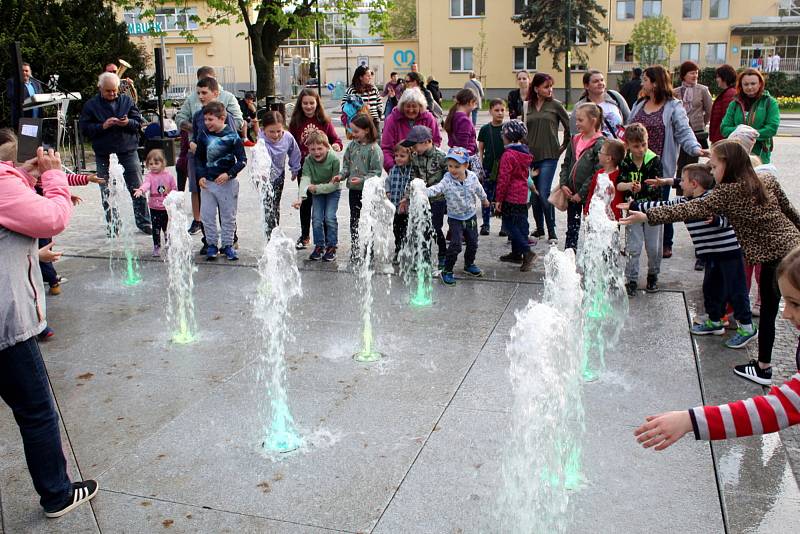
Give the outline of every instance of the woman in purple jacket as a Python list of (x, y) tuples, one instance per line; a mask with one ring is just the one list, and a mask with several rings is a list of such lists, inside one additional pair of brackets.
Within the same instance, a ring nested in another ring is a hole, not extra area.
[(413, 126), (422, 125), (431, 129), (434, 146), (438, 147), (441, 142), (441, 137), (438, 124), (432, 113), (426, 109), (427, 105), (425, 97), (419, 88), (406, 88), (403, 92), (396, 107), (392, 110), (391, 114), (386, 118), (381, 139), (381, 145), (384, 155), (384, 167), (387, 171), (394, 166), (394, 148), (396, 144), (404, 140)]

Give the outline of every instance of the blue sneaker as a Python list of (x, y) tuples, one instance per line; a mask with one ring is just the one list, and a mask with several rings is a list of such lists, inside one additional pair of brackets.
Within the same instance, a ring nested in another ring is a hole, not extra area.
[(708, 319), (703, 322), (704, 323), (691, 325), (691, 333), (694, 335), (723, 335), (725, 332), (725, 325), (721, 322), (714, 322)]
[(456, 284), (456, 281), (454, 276), (452, 272), (448, 272), (442, 271), (441, 275), (441, 279), (444, 284), (447, 285), (451, 286)]
[(309, 257), (310, 262), (311, 261), (316, 261), (321, 260), (324, 254), (324, 248), (320, 246), (315, 246), (314, 250), (312, 252)]
[(483, 273), (481, 269), (474, 264), (473, 264), (469, 266), (465, 266), (464, 271), (465, 272), (470, 275), (474, 277), (482, 277)]
[(221, 251), (226, 257), (228, 261), (235, 261), (239, 259), (237, 255), (233, 246), (227, 245), (222, 248)]
[(725, 341), (725, 347), (736, 349), (745, 347), (749, 342), (758, 337), (758, 329), (752, 324), (752, 331), (745, 330), (740, 326), (732, 337)]
[(207, 259), (207, 261), (215, 261), (219, 251), (218, 247), (215, 245), (209, 245), (208, 244), (206, 253)]

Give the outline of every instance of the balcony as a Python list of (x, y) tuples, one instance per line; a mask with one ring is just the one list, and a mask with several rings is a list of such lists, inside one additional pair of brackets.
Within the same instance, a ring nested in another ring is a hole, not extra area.
[[(167, 67), (165, 70), (165, 77), (168, 86), (165, 95), (165, 99), (178, 100), (183, 100), (194, 92), (197, 83), (196, 72), (196, 68), (193, 67), (186, 72), (179, 72), (176, 67)], [(217, 81), (224, 87), (226, 86), (233, 88), (235, 84), (235, 76), (234, 67), (230, 66), (214, 66)]]
[[(782, 58), (780, 61), (780, 71), (793, 75), (800, 74), (800, 58)], [(739, 68), (745, 68), (752, 67), (753, 58), (741, 58)], [(763, 67), (761, 70), (765, 70)]]

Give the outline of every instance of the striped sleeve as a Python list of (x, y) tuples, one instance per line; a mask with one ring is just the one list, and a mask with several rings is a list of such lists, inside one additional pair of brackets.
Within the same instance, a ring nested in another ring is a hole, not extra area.
[(718, 406), (700, 406), (689, 410), (695, 436), (699, 440), (720, 440), (775, 432), (796, 424), (800, 424), (800, 371), (782, 385), (772, 387), (769, 394)]
[[(84, 186), (88, 185), (89, 181), (89, 175), (85, 174), (68, 173), (66, 174), (69, 187), (70, 186)], [(41, 177), (37, 181), (37, 187), (41, 187)]]

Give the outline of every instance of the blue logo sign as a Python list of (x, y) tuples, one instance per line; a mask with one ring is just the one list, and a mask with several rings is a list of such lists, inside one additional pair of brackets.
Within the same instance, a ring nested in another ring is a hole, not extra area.
[(129, 23), (127, 26), (129, 35), (141, 35), (150, 33), (151, 31), (158, 33), (162, 32), (162, 27), (161, 23), (151, 22), (145, 23)]
[(411, 66), (416, 60), (416, 55), (414, 51), (410, 49), (400, 50), (395, 51), (392, 59), (396, 67)]
[(335, 87), (334, 83), (330, 82), (326, 85), (326, 87), (329, 91), (333, 91)]

